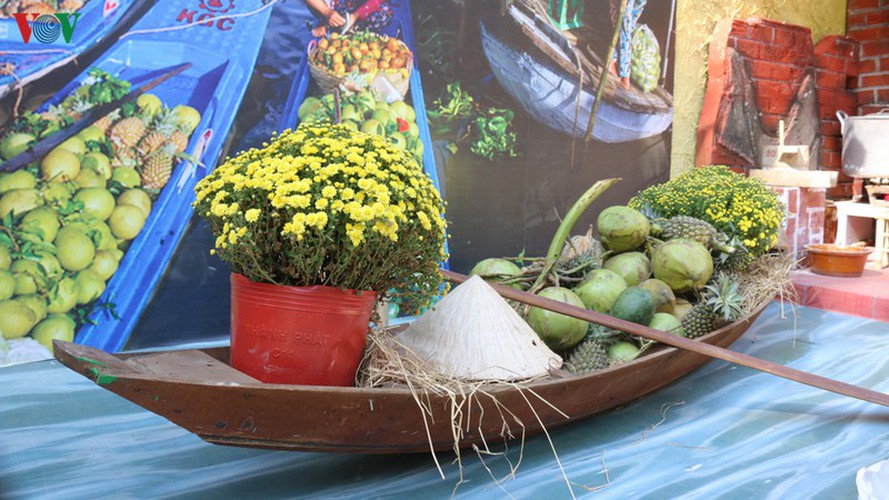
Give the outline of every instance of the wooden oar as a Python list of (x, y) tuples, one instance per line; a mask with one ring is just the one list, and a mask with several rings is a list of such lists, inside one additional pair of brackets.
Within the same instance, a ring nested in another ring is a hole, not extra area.
[[(889, 395), (788, 367), (706, 343), (688, 339), (589, 310), (573, 306), (501, 285), (491, 283), (497, 292), (505, 298), (619, 330), (651, 340), (726, 361), (839, 394), (889, 407)], [(450, 281), (461, 284), (468, 276), (445, 270), (441, 270), (442, 275)]]
[(41, 158), (54, 148), (69, 138), (91, 125), (97, 120), (127, 102), (133, 101), (141, 95), (192, 66), (192, 63), (184, 63), (156, 71), (152, 74), (160, 75), (128, 93), (120, 99), (93, 107), (85, 115), (68, 127), (60, 130), (40, 140), (24, 151), (4, 163), (0, 163), (0, 172), (17, 170)]

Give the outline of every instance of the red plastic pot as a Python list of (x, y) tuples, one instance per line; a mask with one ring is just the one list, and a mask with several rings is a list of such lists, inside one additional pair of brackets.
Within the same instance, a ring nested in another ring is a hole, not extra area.
[(376, 296), (376, 292), (345, 290), (325, 286), (293, 287), (254, 282), (241, 275), (233, 273), (231, 280), (232, 289), (231, 320), (231, 366), (265, 383), (336, 386), (352, 386), (364, 351), (366, 335)]

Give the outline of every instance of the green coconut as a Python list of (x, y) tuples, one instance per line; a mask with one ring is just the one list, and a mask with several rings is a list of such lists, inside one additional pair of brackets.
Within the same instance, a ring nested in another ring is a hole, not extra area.
[(648, 324), (649, 327), (658, 330), (673, 334), (679, 336), (685, 336), (685, 333), (682, 327), (680, 320), (671, 314), (662, 312), (659, 312), (654, 314)]
[(649, 291), (637, 286), (630, 286), (622, 292), (616, 299), (611, 309), (610, 314), (617, 318), (643, 325), (647, 325), (655, 313), (655, 299)]
[(67, 139), (60, 144), (59, 144), (58, 148), (66, 150), (79, 156), (84, 154), (87, 152), (87, 148), (85, 142), (82, 138), (75, 135)]
[(110, 250), (101, 250), (97, 251), (93, 260), (88, 269), (107, 281), (116, 271), (119, 265), (117, 257)]
[(627, 252), (612, 257), (604, 263), (603, 268), (613, 271), (622, 277), (628, 286), (636, 286), (651, 275), (651, 264), (647, 256), (640, 252)]
[(607, 248), (616, 253), (626, 252), (637, 249), (645, 243), (650, 231), (650, 224), (646, 217), (636, 210), (625, 206), (613, 206), (607, 208), (600, 213), (597, 219), (597, 229), (602, 242)]
[[(543, 309), (531, 307), (527, 319), (529, 324), (543, 341), (554, 351), (564, 351), (579, 343), (586, 334), (589, 324), (585, 321)], [(578, 307), (585, 307), (580, 298), (568, 289), (560, 287), (550, 287), (542, 290), (538, 295), (542, 297), (558, 301)]]
[(0, 157), (5, 160), (9, 160), (28, 149), (29, 145), (36, 139), (33, 135), (25, 133), (12, 133), (0, 140)]
[(586, 308), (602, 313), (606, 313), (610, 311), (617, 297), (627, 288), (627, 284), (623, 277), (613, 271), (606, 269), (597, 269), (588, 273), (584, 281), (573, 290), (583, 303)]
[(97, 220), (104, 221), (108, 219), (115, 207), (115, 200), (113, 194), (103, 187), (88, 187), (79, 190), (75, 195), (73, 199), (83, 204), (83, 212), (95, 217)]
[(42, 190), (42, 194), (45, 201), (50, 204), (61, 207), (64, 207), (71, 198), (78, 187), (75, 183), (71, 182), (72, 183), (49, 183), (44, 186)]
[(627, 362), (631, 361), (639, 356), (640, 352), (639, 348), (633, 343), (625, 341), (621, 341), (610, 346), (607, 352), (607, 356), (610, 361), (615, 364)]
[[(477, 263), (470, 272), (469, 275), (478, 275), (487, 281), (500, 282), (504, 279), (518, 274), (522, 271), (516, 264), (506, 259), (492, 258), (488, 258)], [(510, 284), (511, 288), (521, 289), (520, 285), (516, 284)]]
[(134, 188), (141, 185), (141, 178), (138, 172), (134, 168), (128, 167), (119, 167), (112, 170), (111, 180), (119, 183), (126, 188)]
[(46, 286), (46, 277), (42, 267), (38, 262), (28, 259), (18, 259), (13, 262), (9, 269), (15, 277), (16, 281), (15, 295), (27, 295), (36, 293)]
[(641, 282), (639, 286), (651, 292), (655, 299), (657, 312), (671, 313), (675, 305), (676, 299), (674, 292), (665, 282), (654, 278), (650, 278)]
[(671, 240), (657, 246), (652, 253), (652, 267), (655, 278), (665, 282), (675, 293), (682, 293), (701, 288), (708, 282), (713, 272), (713, 263), (710, 253), (704, 245), (694, 240), (680, 238)]
[(111, 231), (116, 238), (127, 240), (131, 240), (138, 235), (144, 225), (146, 218), (141, 209), (137, 207), (129, 205), (119, 205), (114, 208), (108, 221)]
[(81, 170), (80, 161), (77, 155), (67, 150), (57, 147), (48, 153), (41, 162), (40, 166), (40, 170), (44, 180), (54, 182), (64, 182), (74, 180)]

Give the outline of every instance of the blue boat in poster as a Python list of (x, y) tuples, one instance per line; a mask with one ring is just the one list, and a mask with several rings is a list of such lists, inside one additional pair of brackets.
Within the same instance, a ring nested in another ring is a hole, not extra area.
[[(420, 73), (415, 63), (411, 70), (409, 80), (409, 91), (410, 102), (416, 114), (415, 120), (419, 130), (419, 137), (424, 147), (422, 157), (422, 161), (425, 172), (429, 175), (437, 189), (441, 190), (438, 173), (436, 167), (431, 135), (428, 123)], [(308, 64), (308, 58), (304, 57), (298, 69), (282, 115), (279, 130), (283, 130), (294, 127), (299, 124), (298, 112), (300, 105), (307, 96), (312, 86), (312, 77)], [(411, 20), (412, 19), (409, 1), (403, 1), (394, 7), (392, 21), (380, 34), (401, 39), (411, 51), (415, 51), (415, 37)], [(306, 29), (306, 42), (312, 37)]]
[[(597, 87), (603, 64), (600, 57), (577, 49), (545, 19), (525, 4), (535, 2), (515, 2), (508, 7), (503, 17), (480, 23), (483, 51), (498, 82), (535, 120), (554, 130), (577, 137), (584, 137), (589, 119), (595, 103)], [(618, 87), (611, 78), (607, 84), (596, 118), (592, 133), (593, 138), (601, 142), (614, 143), (637, 140), (661, 134), (672, 124), (672, 96), (662, 87), (649, 93)]]
[[(155, 201), (143, 228), (127, 250), (117, 271), (110, 279), (99, 303), (113, 304), (118, 318), (106, 310), (93, 311), (94, 324), (84, 324), (77, 333), (75, 342), (114, 352), (122, 349), (150, 300), (191, 220), (195, 184), (213, 168), (221, 153), (250, 79), (274, 2), (268, 3), (258, 0), (203, 1), (199, 0), (168, 0), (155, 5), (93, 65), (119, 78), (127, 80), (135, 87), (157, 76), (157, 72), (189, 61), (190, 67), (152, 90), (169, 107), (180, 104), (191, 106), (201, 113), (200, 122), (192, 134), (185, 152), (200, 160), (200, 164), (183, 160), (173, 168), (172, 176)], [(57, 103), (89, 76), (85, 72), (60, 91), (51, 104)]]
[[(420, 140), (424, 146), (422, 156), (422, 166), (438, 191), (443, 193), (436, 164), (432, 139), (427, 116), (420, 72), (414, 59), (409, 78), (409, 93), (410, 103), (414, 110)], [(304, 57), (297, 70), (280, 122), (279, 131), (295, 127), (299, 124), (298, 112), (300, 105), (307, 96), (312, 86), (312, 76), (308, 64), (308, 57)], [(412, 23), (412, 17), (409, 2), (404, 0), (394, 7), (392, 21), (380, 34), (401, 39), (413, 53), (415, 49), (416, 41)], [(306, 30), (306, 46), (311, 38), (310, 31)], [(443, 262), (441, 267), (449, 269), (448, 262)]]
[[(72, 23), (71, 39), (66, 41), (59, 28), (49, 30), (47, 36), (41, 36), (40, 28), (24, 35), (11, 11), (19, 2), (2, 2), (4, 11), (0, 13), (0, 97), (72, 61), (114, 33), (116, 29), (144, 10), (145, 5), (155, 1), (117, 0), (86, 0), (80, 8), (70, 14), (80, 14)], [(30, 23), (28, 29), (35, 26), (33, 22), (42, 13), (25, 5), (21, 14), (26, 14)]]

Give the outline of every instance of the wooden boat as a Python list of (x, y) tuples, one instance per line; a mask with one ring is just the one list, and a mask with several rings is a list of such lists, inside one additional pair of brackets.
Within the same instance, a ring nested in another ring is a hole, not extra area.
[[(583, 137), (591, 114), (603, 62), (592, 46), (577, 38), (567, 36), (552, 26), (531, 0), (511, 2), (503, 18), (481, 22), (481, 39), (484, 53), (498, 82), (537, 121), (555, 130), (578, 137)], [(604, 96), (597, 113), (592, 135), (596, 140), (612, 143), (644, 139), (664, 132), (672, 123), (672, 96), (660, 87), (649, 93), (642, 92), (634, 87), (625, 90), (615, 83), (616, 77), (606, 83)]]
[[(198, 110), (202, 118), (192, 135), (185, 152), (202, 162), (203, 167), (187, 160), (175, 166), (172, 176), (157, 198), (142, 230), (127, 250), (118, 269), (110, 279), (98, 303), (114, 303), (117, 315), (106, 309), (90, 316), (93, 322), (84, 324), (76, 333), (76, 342), (114, 352), (124, 347), (142, 312), (146, 308), (192, 217), (193, 190), (196, 183), (214, 167), (226, 144), (227, 137), (250, 79), (271, 10), (260, 0), (243, 1), (225, 12), (214, 12), (218, 19), (209, 25), (202, 23), (181, 30), (159, 31), (177, 24), (177, 19), (186, 7), (193, 9), (197, 3), (187, 0), (158, 2), (143, 15), (126, 36), (116, 42), (91, 65), (138, 86), (156, 76), (159, 70), (189, 62), (189, 68), (152, 90), (167, 106), (186, 104)], [(40, 108), (60, 102), (88, 78), (89, 67)], [(209, 13), (212, 6), (209, 2), (192, 14), (193, 19)]]
[[(454, 449), (454, 434), (451, 425), (452, 400), (439, 394), (422, 395), (429, 413), (424, 415), (408, 388), (374, 388), (297, 386), (261, 383), (228, 366), (228, 348), (113, 355), (85, 346), (55, 341), (54, 356), (65, 365), (107, 389), (167, 419), (213, 444), (305, 451), (374, 453), (404, 453)], [(522, 390), (506, 385), (493, 388), (461, 408), (464, 417), (459, 447), (498, 443), (506, 421), (514, 438), (518, 438), (572, 423), (631, 401), (667, 385), (706, 363), (708, 356), (659, 345), (632, 362), (585, 375), (554, 377), (530, 383)], [(699, 341), (723, 347), (733, 344), (749, 327), (765, 307), (765, 303), (749, 317), (704, 336)]]
[(26, 43), (14, 18), (10, 17), (0, 18), (0, 69), (6, 68), (0, 74), (0, 97), (27, 84), (76, 59), (83, 56), (92, 48), (115, 33), (118, 29), (132, 22), (134, 18), (142, 14), (146, 5), (155, 2), (138, 2), (134, 0), (105, 1), (100, 0), (89, 0), (76, 12), (81, 15), (77, 20), (70, 42), (59, 36), (55, 41), (44, 43), (32, 35)]

